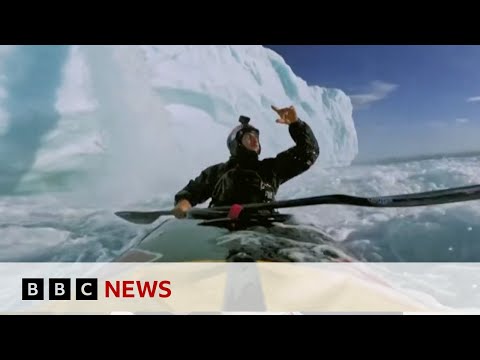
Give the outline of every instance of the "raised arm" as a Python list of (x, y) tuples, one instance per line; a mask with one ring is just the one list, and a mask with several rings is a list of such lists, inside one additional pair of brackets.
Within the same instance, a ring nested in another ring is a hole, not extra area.
[(302, 173), (309, 169), (315, 162), (318, 158), (320, 152), (318, 143), (314, 134), (310, 126), (305, 122), (299, 119), (293, 106), (283, 109), (278, 109), (272, 106), (272, 108), (280, 117), (276, 122), (288, 125), (289, 132), (296, 145), (278, 154), (274, 159), (274, 169), (279, 179), (279, 183), (281, 184)]

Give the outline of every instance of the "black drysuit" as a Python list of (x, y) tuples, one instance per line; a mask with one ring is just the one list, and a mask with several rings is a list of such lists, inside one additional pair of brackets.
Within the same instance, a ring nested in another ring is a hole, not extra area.
[(210, 207), (238, 204), (273, 202), (280, 185), (309, 169), (319, 157), (319, 147), (316, 139), (309, 125), (301, 119), (289, 125), (289, 132), (295, 143), (294, 146), (280, 153), (276, 157), (260, 160), (255, 152), (247, 150), (240, 144), (238, 154), (232, 157), (226, 162), (213, 165), (202, 171), (199, 176), (192, 180), (180, 191), (174, 197), (175, 205), (182, 199), (187, 199), (193, 206), (202, 203), (211, 198)]

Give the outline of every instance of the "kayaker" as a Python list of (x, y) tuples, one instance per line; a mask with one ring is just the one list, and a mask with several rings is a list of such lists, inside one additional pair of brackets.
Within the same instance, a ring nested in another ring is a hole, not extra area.
[(227, 144), (231, 156), (227, 162), (216, 164), (204, 169), (196, 178), (189, 181), (187, 185), (174, 196), (174, 215), (178, 218), (184, 218), (189, 209), (206, 201), (211, 198), (210, 207), (238, 204), (255, 203), (261, 203), (273, 201), (280, 185), (309, 169), (315, 162), (319, 155), (319, 146), (311, 128), (306, 122), (298, 118), (296, 110), (293, 106), (280, 109), (272, 105), (272, 109), (278, 114), (277, 123), (288, 125), (290, 135), (296, 144), (274, 157), (260, 160), (261, 146), (259, 139), (259, 130), (249, 124), (249, 118), (244, 116), (239, 117), (241, 124), (234, 128), (228, 137)]

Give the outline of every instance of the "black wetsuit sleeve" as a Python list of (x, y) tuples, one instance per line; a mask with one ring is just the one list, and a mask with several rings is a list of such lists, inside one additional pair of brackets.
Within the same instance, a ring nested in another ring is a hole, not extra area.
[(218, 172), (218, 165), (214, 165), (204, 170), (194, 179), (190, 180), (186, 186), (177, 193), (174, 197), (174, 204), (176, 205), (180, 200), (185, 199), (189, 201), (192, 206), (203, 203), (211, 197), (212, 193), (215, 183), (216, 175)]
[(279, 183), (280, 184), (285, 182), (309, 169), (315, 162), (318, 158), (320, 152), (318, 143), (314, 134), (310, 126), (305, 122), (299, 119), (298, 121), (289, 125), (289, 132), (296, 145), (278, 154), (274, 160), (274, 169), (278, 177)]

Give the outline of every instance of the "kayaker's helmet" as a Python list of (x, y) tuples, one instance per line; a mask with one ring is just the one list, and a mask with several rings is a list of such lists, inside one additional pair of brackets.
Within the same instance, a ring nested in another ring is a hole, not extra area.
[[(231, 155), (234, 156), (238, 155), (240, 147), (246, 150), (242, 143), (242, 138), (245, 133), (252, 132), (256, 133), (257, 137), (259, 136), (259, 130), (249, 124), (250, 118), (243, 115), (239, 117), (239, 122), (242, 124), (237, 126), (232, 130), (227, 139), (227, 145)], [(259, 143), (259, 148), (258, 155), (261, 151), (261, 147)]]

